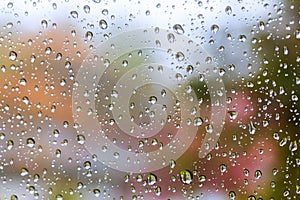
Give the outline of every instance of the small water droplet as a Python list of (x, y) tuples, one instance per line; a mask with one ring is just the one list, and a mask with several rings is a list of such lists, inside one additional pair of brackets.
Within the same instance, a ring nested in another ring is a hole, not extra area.
[(84, 135), (79, 134), (78, 136), (77, 134), (77, 141), (78, 143), (83, 145), (85, 143), (85, 139)]
[(175, 56), (176, 60), (180, 62), (184, 60), (185, 59), (185, 55), (181, 52), (177, 52)]
[(263, 31), (265, 29), (265, 25), (263, 21), (260, 21), (258, 24), (259, 30)]
[(13, 61), (17, 59), (17, 53), (14, 51), (10, 51), (9, 54), (9, 59)]
[(232, 13), (232, 9), (231, 6), (227, 6), (225, 9), (225, 13), (229, 15)]
[(78, 14), (77, 11), (71, 11), (70, 14), (73, 18), (78, 18)]
[(262, 172), (260, 170), (256, 170), (254, 175), (256, 179), (260, 179), (262, 175)]
[(237, 118), (238, 114), (238, 112), (236, 111), (228, 111), (228, 115), (231, 120), (233, 120)]
[(33, 138), (29, 138), (26, 140), (26, 144), (29, 148), (33, 148), (35, 145), (35, 140)]
[(100, 195), (101, 194), (99, 189), (93, 189), (93, 194), (94, 192), (95, 197), (99, 197)]
[(229, 194), (229, 199), (233, 200), (236, 199), (236, 193), (234, 191), (230, 191)]
[(248, 125), (248, 129), (250, 134), (255, 134), (256, 130), (256, 128), (251, 120)]
[(222, 173), (226, 172), (227, 168), (228, 167), (224, 164), (221, 164), (219, 167), (221, 173)]
[(216, 34), (219, 30), (219, 26), (215, 24), (211, 26), (211, 29), (212, 33)]
[(91, 41), (93, 37), (93, 33), (91, 31), (87, 31), (85, 35), (85, 37), (87, 41)]
[(155, 96), (150, 96), (148, 102), (153, 105), (154, 104), (157, 102), (157, 97)]
[(102, 18), (99, 22), (99, 24), (100, 28), (104, 30), (105, 29), (107, 29), (108, 25), (106, 21), (103, 19)]
[(184, 34), (185, 31), (184, 31), (183, 27), (179, 24), (175, 24), (173, 27), (174, 32), (180, 35)]
[(48, 22), (45, 20), (43, 20), (42, 19), (41, 24), (44, 29), (48, 27)]
[(196, 126), (197, 127), (202, 125), (203, 123), (203, 121), (201, 117), (196, 117), (194, 120), (194, 126)]
[(83, 10), (84, 8), (84, 12), (87, 14), (90, 13), (90, 7), (88, 5), (84, 5)]
[(25, 176), (29, 174), (27, 173), (29, 173), (27, 168), (21, 168), (20, 173), (21, 176)]

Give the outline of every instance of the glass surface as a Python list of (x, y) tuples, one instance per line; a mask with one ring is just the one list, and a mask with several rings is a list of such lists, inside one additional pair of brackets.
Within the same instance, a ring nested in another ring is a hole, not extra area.
[(159, 1), (113, 0), (109, 1), (99, 0), (76, 1), (70, 0), (31, 0), (13, 1), (1, 0), (0, 6), (0, 199), (137, 199), (250, 199), (300, 199), (300, 159), (299, 155), (300, 135), (299, 95), (300, 87), (300, 0), (243, 0), (225, 1), (221, 0)]

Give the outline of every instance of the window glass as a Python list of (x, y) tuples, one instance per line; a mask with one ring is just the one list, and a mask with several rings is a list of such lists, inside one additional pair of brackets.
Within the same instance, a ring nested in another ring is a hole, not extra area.
[(0, 6), (0, 199), (209, 199), (298, 199), (300, 194), (299, 146), (300, 120), (299, 107), (300, 77), (300, 2), (296, 0), (237, 0), (233, 1), (211, 0), (172, 1), (112, 0), (89, 0), (83, 1), (61, 0), (21, 0), (2, 0)]

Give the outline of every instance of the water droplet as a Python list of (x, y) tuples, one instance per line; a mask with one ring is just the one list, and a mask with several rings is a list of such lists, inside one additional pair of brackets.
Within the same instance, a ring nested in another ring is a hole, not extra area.
[(175, 39), (175, 37), (173, 33), (169, 33), (167, 36), (167, 38), (170, 43), (174, 43)]
[(229, 194), (229, 199), (233, 200), (236, 199), (236, 193), (234, 191), (230, 191)]
[(91, 41), (93, 37), (93, 33), (91, 31), (87, 31), (85, 35), (85, 37), (87, 41)]
[(186, 170), (182, 170), (180, 173), (180, 178), (182, 182), (182, 183), (187, 184), (191, 184), (193, 180), (193, 176), (191, 172), (189, 170), (185, 169)]
[(197, 117), (195, 118), (194, 119), (194, 126), (196, 126), (197, 127), (202, 125), (203, 123), (203, 121), (201, 117)]
[(239, 41), (242, 42), (246, 42), (247, 38), (245, 35), (239, 35)]
[(93, 2), (98, 3), (102, 2), (100, 1), (102, 0), (93, 0)]
[(157, 97), (155, 96), (150, 96), (148, 102), (153, 105), (154, 104), (157, 102)]
[(122, 62), (122, 66), (125, 67), (129, 66), (128, 65), (128, 61), (127, 60), (123, 60)]
[(85, 139), (84, 135), (79, 134), (78, 136), (77, 134), (77, 142), (82, 145), (85, 143)]
[(236, 111), (228, 111), (228, 115), (231, 120), (233, 120), (237, 118), (238, 114), (238, 112)]
[(108, 25), (106, 21), (103, 19), (102, 18), (99, 22), (99, 25), (101, 29), (107, 29)]
[(87, 14), (90, 13), (90, 7), (87, 5), (86, 4), (83, 8), (85, 13)]
[(14, 144), (15, 143), (11, 140), (8, 140), (7, 143), (7, 149), (10, 150), (13, 148)]
[(251, 120), (248, 125), (248, 129), (250, 134), (255, 134), (256, 130), (256, 128)]
[(263, 31), (265, 29), (265, 25), (263, 21), (260, 21), (258, 24), (259, 30)]
[(300, 39), (300, 29), (296, 30), (294, 34), (295, 34), (295, 38), (298, 39)]
[(285, 146), (288, 140), (287, 137), (284, 137), (284, 139), (283, 137), (279, 143), (279, 146), (283, 147), (284, 146)]
[(260, 179), (262, 175), (262, 172), (260, 170), (256, 170), (254, 176), (256, 179)]
[(178, 59), (176, 60), (180, 62), (184, 60), (185, 59), (185, 55), (181, 52), (177, 52), (175, 56), (176, 59)]
[(26, 140), (26, 144), (29, 148), (33, 148), (35, 145), (35, 140), (33, 138), (29, 138)]
[(48, 22), (45, 20), (43, 20), (42, 19), (41, 24), (44, 29), (48, 27)]
[(292, 141), (289, 146), (289, 150), (293, 152), (297, 150), (297, 141), (295, 140), (296, 141)]
[(17, 53), (14, 51), (10, 51), (9, 54), (9, 59), (13, 61), (17, 59)]
[(12, 196), (11, 194), (10, 200), (18, 200), (18, 196), (13, 194)]
[(227, 168), (228, 167), (224, 164), (221, 164), (219, 167), (221, 173), (222, 173), (226, 172)]
[(152, 185), (156, 184), (157, 179), (156, 175), (155, 175), (151, 173), (147, 175), (147, 181), (148, 185), (152, 186)]
[(71, 11), (70, 13), (73, 18), (78, 18), (78, 14), (77, 11)]
[(29, 173), (27, 168), (21, 168), (20, 173), (21, 176), (25, 176), (29, 174), (27, 173)]
[(212, 33), (216, 34), (219, 30), (219, 26), (215, 24), (211, 26), (211, 29)]
[(225, 9), (225, 13), (229, 15), (232, 13), (232, 9), (231, 6), (227, 6)]
[(12, 8), (13, 7), (13, 3), (11, 2), (10, 1), (7, 5), (7, 8)]
[(60, 134), (59, 130), (58, 129), (54, 129), (53, 132), (53, 136), (56, 138), (58, 138)]
[(169, 164), (170, 168), (173, 168), (171, 169), (175, 168), (176, 164), (175, 160), (170, 160)]
[(173, 27), (174, 32), (180, 35), (184, 34), (185, 31), (184, 30), (180, 24), (175, 24)]
[(27, 82), (28, 81), (24, 78), (23, 78), (19, 80), (19, 84), (22, 86), (26, 86)]
[(93, 194), (94, 192), (95, 197), (99, 197), (100, 195), (101, 194), (99, 189), (93, 189)]
[(155, 194), (158, 196), (162, 195), (161, 194), (161, 187), (159, 186), (158, 185), (155, 189)]

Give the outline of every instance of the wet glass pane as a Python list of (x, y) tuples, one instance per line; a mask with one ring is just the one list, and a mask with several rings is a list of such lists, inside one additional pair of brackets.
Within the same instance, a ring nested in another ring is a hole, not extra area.
[(103, 0), (83, 1), (61, 0), (36, 0), (10, 1), (2, 0), (0, 6), (0, 199), (147, 199), (299, 199), (300, 191), (299, 147), (300, 121), (299, 107), (300, 77), (300, 2), (296, 0), (237, 0), (233, 1), (211, 0), (171, 1)]

